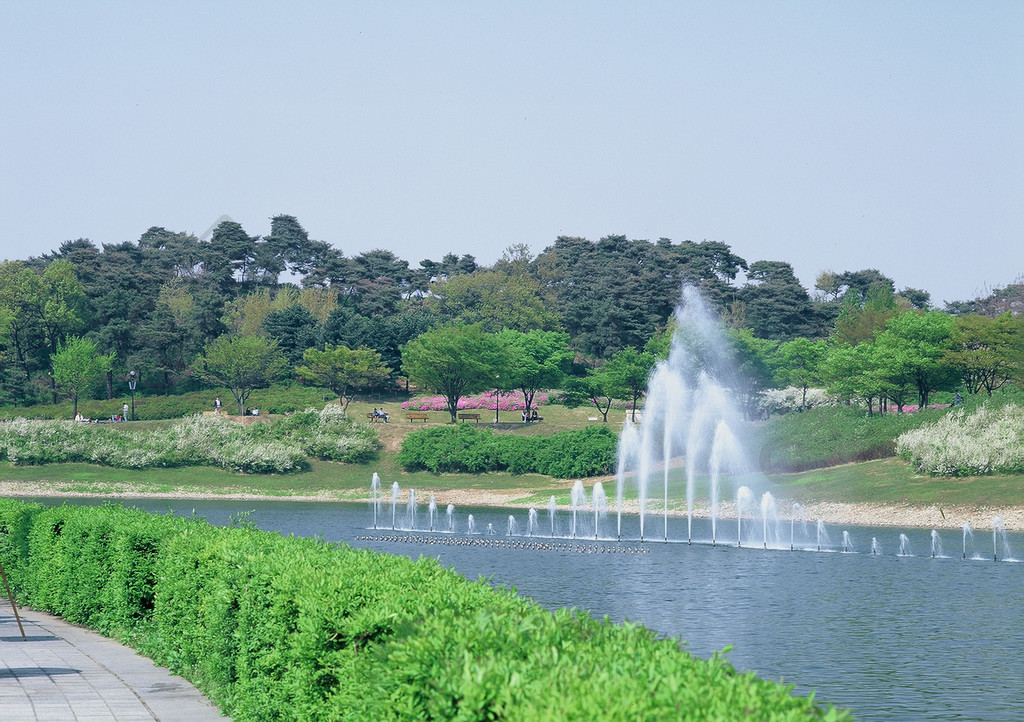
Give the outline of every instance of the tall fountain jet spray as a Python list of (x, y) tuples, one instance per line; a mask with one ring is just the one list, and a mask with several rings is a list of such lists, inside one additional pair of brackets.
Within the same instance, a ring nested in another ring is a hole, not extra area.
[(675, 326), (668, 358), (658, 363), (650, 377), (642, 423), (638, 430), (628, 420), (619, 441), (616, 498), (618, 505), (620, 531), (624, 490), (629, 483), (636, 483), (641, 541), (646, 537), (646, 517), (656, 512), (648, 508), (650, 500), (662, 497), (664, 520), (664, 535), (667, 540), (671, 487), (685, 484), (688, 541), (692, 541), (692, 521), (698, 484), (708, 484), (713, 538), (716, 532), (720, 486), (726, 478), (734, 478), (751, 471), (736, 432), (741, 425), (733, 400), (736, 396), (736, 377), (733, 373), (728, 345), (716, 318), (696, 289), (687, 286), (674, 316)]

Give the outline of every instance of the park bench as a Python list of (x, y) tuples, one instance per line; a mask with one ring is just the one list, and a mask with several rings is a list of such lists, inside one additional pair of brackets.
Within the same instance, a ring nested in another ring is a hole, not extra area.
[(372, 423), (377, 422), (386, 423), (386, 418), (380, 415), (374, 416), (373, 412), (367, 412), (366, 415), (367, 419)]
[(424, 413), (407, 413), (406, 418), (411, 422), (414, 420), (422, 420), (425, 424), (428, 419), (428, 414)]
[(481, 415), (478, 413), (459, 413), (457, 417), (461, 420), (466, 421), (471, 419), (476, 421), (476, 424), (480, 422)]

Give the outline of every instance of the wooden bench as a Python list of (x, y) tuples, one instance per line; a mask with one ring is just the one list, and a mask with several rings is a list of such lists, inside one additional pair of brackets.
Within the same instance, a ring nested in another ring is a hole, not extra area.
[(428, 419), (428, 414), (424, 413), (407, 413), (406, 418), (411, 422), (414, 420), (422, 420), (425, 424)]
[(459, 413), (458, 418), (465, 421), (470, 419), (475, 420), (476, 424), (480, 422), (481, 415), (478, 413)]

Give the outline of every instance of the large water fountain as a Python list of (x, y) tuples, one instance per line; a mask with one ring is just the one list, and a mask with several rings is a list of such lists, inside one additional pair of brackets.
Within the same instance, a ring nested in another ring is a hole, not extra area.
[(741, 426), (739, 414), (731, 400), (735, 395), (729, 391), (735, 384), (726, 344), (717, 321), (696, 289), (687, 286), (675, 314), (675, 327), (668, 358), (657, 365), (650, 378), (642, 425), (635, 429), (628, 419), (619, 443), (616, 495), (620, 517), (627, 485), (635, 484), (642, 540), (648, 538), (647, 519), (659, 511), (652, 502), (653, 494), (660, 489), (661, 513), (664, 518), (662, 537), (666, 540), (671, 501), (685, 487), (688, 539), (692, 539), (692, 525), (697, 487), (703, 485), (710, 501), (709, 513), (712, 526), (712, 543), (716, 542), (722, 492), (740, 478), (748, 482), (753, 472), (737, 431)]
[[(595, 484), (589, 498), (581, 480), (573, 484), (565, 518), (559, 526), (557, 499), (552, 495), (547, 505), (548, 519), (542, 529), (538, 509), (528, 508), (525, 527), (510, 514), (505, 525), (505, 536), (561, 536), (568, 539), (623, 540), (623, 515), (635, 492), (635, 514), (639, 522), (639, 540), (644, 543), (654, 536), (647, 527), (661, 515), (661, 540), (669, 542), (669, 515), (683, 512), (679, 499), (685, 498), (686, 542), (718, 544), (724, 499), (732, 500), (729, 515), (735, 518), (735, 545), (777, 549), (854, 552), (858, 551), (849, 531), (842, 530), (842, 544), (834, 544), (821, 519), (810, 529), (802, 506), (794, 503), (788, 515), (780, 514), (771, 491), (759, 489), (768, 483), (750, 462), (741, 437), (742, 421), (733, 401), (738, 379), (731, 366), (729, 349), (716, 319), (696, 289), (686, 287), (675, 313), (675, 325), (668, 358), (658, 364), (651, 375), (641, 424), (635, 425), (627, 418), (620, 439), (617, 454), (615, 529), (606, 529), (609, 505), (602, 482)], [(398, 513), (400, 490), (396, 481), (391, 488), (390, 517), (392, 530), (418, 531), (416, 491), (410, 489), (404, 515)], [(993, 518), (993, 559), (1013, 560), (1002, 519)], [(387, 518), (381, 481), (375, 473), (371, 483), (374, 529)], [(698, 493), (709, 502), (703, 514), (710, 524), (710, 534), (694, 539), (694, 521)], [(932, 557), (945, 557), (938, 531), (932, 530), (929, 541)], [(896, 544), (898, 556), (913, 556), (908, 535), (900, 533)], [(465, 526), (467, 535), (496, 533), (492, 525), (479, 531), (471, 514)], [(430, 497), (428, 511), (429, 531), (436, 531), (436, 498)], [(453, 506), (447, 505), (447, 533), (457, 532)], [(965, 524), (962, 557), (968, 558), (968, 541), (974, 538)], [(878, 539), (872, 536), (868, 553), (881, 555)], [(971, 558), (983, 558), (976, 551)], [(788, 540), (784, 531), (788, 521)]]
[[(547, 506), (547, 521), (542, 524), (538, 508), (525, 508), (525, 525), (513, 513), (505, 516), (500, 534), (493, 521), (483, 525), (470, 513), (461, 518), (453, 504), (447, 504), (444, 525), (437, 523), (437, 501), (432, 495), (427, 504), (427, 520), (421, 521), (415, 489), (403, 493), (397, 483), (392, 484), (390, 501), (379, 493), (380, 481), (376, 476), (371, 484), (373, 529), (401, 533), (360, 537), (360, 541), (380, 540), (393, 542), (442, 543), (441, 537), (462, 537), (457, 543), (463, 546), (494, 545), (490, 537), (499, 536), (532, 542), (527, 548), (591, 552), (594, 546), (532, 543), (536, 540), (588, 541), (602, 544), (601, 551), (620, 551), (612, 545), (622, 542), (622, 548), (636, 552), (642, 547), (626, 546), (637, 541), (640, 515), (629, 513), (631, 536), (622, 537), (622, 518), (606, 521), (608, 506), (601, 482), (595, 484), (589, 495), (580, 481), (574, 482), (569, 505), (559, 506), (552, 496)], [(781, 514), (771, 493), (763, 492), (759, 502), (749, 487), (741, 485), (736, 493), (733, 510), (735, 535), (730, 534), (729, 545), (777, 550), (883, 555), (882, 546), (875, 535), (859, 544), (849, 530), (840, 530), (841, 541), (834, 541), (822, 519), (808, 525), (803, 506), (795, 503), (787, 514)], [(961, 558), (974, 560), (1019, 561), (1012, 553), (1005, 525), (999, 516), (992, 518), (992, 553), (974, 545), (974, 536), (969, 525), (964, 524)], [(685, 536), (678, 534), (665, 540), (675, 543), (722, 545), (709, 518), (701, 519), (697, 535), (692, 519), (687, 517)], [(891, 540), (896, 557), (915, 557), (910, 533), (895, 532)], [(939, 531), (932, 528), (925, 540), (932, 558), (947, 558)]]

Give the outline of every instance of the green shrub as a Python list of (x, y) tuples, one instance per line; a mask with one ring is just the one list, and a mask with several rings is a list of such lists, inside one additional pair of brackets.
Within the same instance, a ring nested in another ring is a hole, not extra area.
[(618, 437), (604, 425), (587, 427), (582, 430), (558, 433), (544, 439), (545, 443), (537, 450), (537, 472), (561, 478), (587, 477), (614, 473)]
[(0, 559), (4, 564), (5, 572), (11, 585), (16, 588), (26, 587), (31, 581), (29, 537), (36, 516), (46, 508), (38, 503), (26, 503), (0, 498)]
[(456, 472), (477, 474), (493, 471), (507, 471), (514, 474), (539, 473), (563, 478), (591, 476), (612, 473), (618, 437), (604, 426), (561, 432), (547, 436), (521, 436), (494, 432), (490, 429), (478, 429), (465, 423), (426, 429), (412, 433), (403, 442), (397, 459), (407, 471), (428, 470), (436, 474)]
[(112, 506), (49, 508), (0, 498), (0, 558), (21, 601), (119, 637), (198, 685), (228, 714), (238, 720), (499, 719), (521, 720), (664, 719), (842, 719), (843, 713), (814, 706), (813, 699), (792, 696), (790, 688), (738, 673), (722, 659), (698, 660), (682, 650), (677, 640), (661, 639), (641, 626), (594, 620), (584, 613), (562, 610), (553, 614), (507, 590), (493, 590), (483, 582), (470, 582), (430, 558), (418, 561), (301, 538), (288, 538), (247, 527), (215, 528), (198, 519), (158, 516)]

